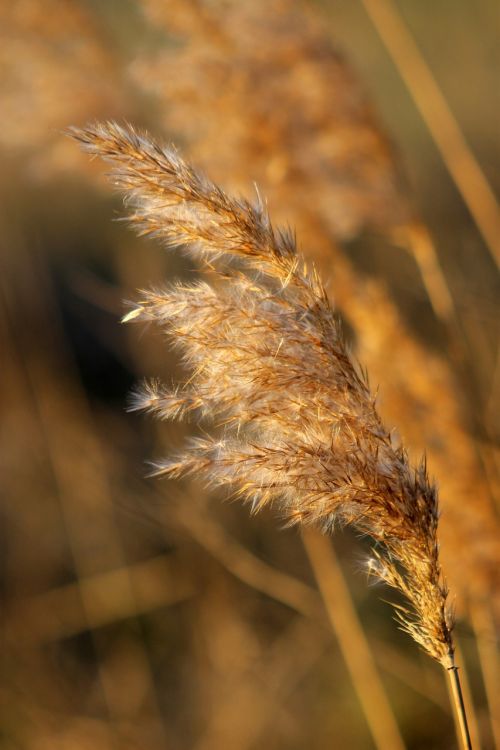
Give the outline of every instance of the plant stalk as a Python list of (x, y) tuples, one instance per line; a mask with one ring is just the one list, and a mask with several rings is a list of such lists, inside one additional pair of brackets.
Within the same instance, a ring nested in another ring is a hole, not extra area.
[(451, 702), (454, 710), (454, 716), (457, 736), (464, 750), (472, 750), (472, 746), (463, 696), (459, 677), (458, 668), (454, 663), (453, 655), (449, 654), (449, 663), (444, 665), (449, 679), (448, 685), (449, 689)]

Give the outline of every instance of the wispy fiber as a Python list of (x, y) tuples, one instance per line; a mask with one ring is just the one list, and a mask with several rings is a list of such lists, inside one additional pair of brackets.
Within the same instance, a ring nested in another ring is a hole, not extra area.
[(231, 198), (187, 164), (172, 150), (163, 148), (133, 130), (110, 123), (72, 132), (88, 151), (112, 163), (112, 181), (123, 190), (132, 209), (131, 220), (142, 234), (154, 235), (170, 246), (183, 246), (203, 264), (208, 280), (146, 292), (125, 319), (154, 320), (165, 330), (192, 372), (188, 382), (174, 390), (153, 381), (135, 399), (134, 406), (167, 418), (180, 418), (192, 412), (214, 423), (214, 435), (194, 439), (179, 456), (157, 463), (156, 474), (177, 477), (196, 472), (215, 485), (224, 485), (251, 502), (254, 511), (273, 503), (290, 523), (317, 524), (329, 532), (336, 522), (350, 524), (376, 542), (368, 571), (406, 596), (409, 605), (395, 607), (402, 625), (429, 654), (447, 666), (452, 664), (452, 618), (446, 603), (447, 591), (439, 566), (437, 536), (438, 512), (436, 491), (426, 473), (425, 462), (412, 468), (405, 452), (380, 421), (365, 375), (352, 361), (346, 349), (339, 323), (317, 274), (298, 253), (292, 233), (273, 228), (264, 205)]

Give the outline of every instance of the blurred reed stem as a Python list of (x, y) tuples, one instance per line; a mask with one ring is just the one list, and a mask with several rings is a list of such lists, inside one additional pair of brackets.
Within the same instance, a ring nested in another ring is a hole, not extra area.
[(376, 747), (380, 750), (404, 750), (405, 745), (402, 738), (375, 664), (371, 651), (353, 603), (352, 598), (342, 573), (337, 557), (330, 540), (319, 532), (304, 528), (302, 532), (302, 539), (321, 593), (330, 622), (337, 638)]
[(459, 125), (435, 79), (397, 8), (391, 0), (360, 0), (404, 82), (430, 133), (448, 171), (470, 212), (495, 263), (500, 266), (500, 215), (497, 200), (478, 162), (467, 143)]
[(476, 639), (478, 653), (490, 715), (490, 721), (493, 739), (495, 748), (500, 748), (500, 712), (499, 655), (497, 645), (497, 635), (491, 611), (484, 600), (470, 601), (469, 614)]

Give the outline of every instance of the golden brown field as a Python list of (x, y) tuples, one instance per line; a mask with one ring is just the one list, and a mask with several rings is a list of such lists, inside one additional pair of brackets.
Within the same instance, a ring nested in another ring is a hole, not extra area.
[[(187, 288), (200, 280), (199, 260), (129, 231), (120, 194), (110, 189), (102, 162), (89, 160), (63, 131), (98, 121), (129, 122), (163, 143), (170, 143), (230, 193), (264, 201), (276, 225), (290, 226), (309, 267), (314, 262), (343, 328), (349, 352), (366, 368), (383, 422), (406, 447), (413, 465), (425, 451), (429, 473), (438, 485), (440, 558), (456, 617), (454, 636), (473, 748), (500, 748), (498, 644), (500, 545), (498, 532), (500, 415), (499, 304), (500, 220), (496, 196), (500, 190), (498, 14), (494, 1), (418, 4), (405, 0), (322, 1), (261, 0), (22, 0), (0, 7), (0, 136), (2, 205), (0, 245), (3, 571), (2, 747), (34, 750), (141, 749), (238, 750), (324, 748), (458, 748), (443, 670), (398, 629), (388, 602), (402, 604), (400, 597), (365, 572), (373, 538), (383, 553), (392, 512), (380, 526), (371, 502), (381, 485), (366, 479), (350, 500), (363, 499), (371, 526), (356, 521), (358, 531), (336, 525), (331, 540), (310, 529), (284, 527), (283, 516), (267, 507), (258, 515), (195, 472), (186, 479), (147, 478), (147, 463), (175, 456), (193, 435), (208, 441), (209, 426), (195, 412), (200, 404), (163, 399), (163, 416), (193, 411), (189, 420), (161, 422), (127, 410), (133, 391), (144, 378), (159, 378), (170, 388), (192, 374), (155, 326), (121, 326), (120, 319), (145, 290), (180, 280)], [(175, 335), (210, 349), (227, 322), (205, 304), (198, 320), (193, 306)], [(240, 279), (230, 293), (232, 306), (242, 300), (241, 351), (262, 352), (257, 326), (246, 328), (254, 293)], [(433, 630), (419, 628), (417, 640), (438, 660), (447, 638), (433, 619)], [(409, 567), (408, 585), (414, 602), (426, 586), (420, 565)], [(264, 406), (244, 418), (272, 438)], [(301, 520), (325, 518), (322, 505), (293, 508)], [(232, 381), (231, 368), (247, 367), (244, 357), (227, 364), (222, 354), (220, 377)], [(308, 397), (322, 425), (322, 395), (312, 388)], [(282, 420), (288, 407), (285, 390), (273, 407)], [(276, 333), (262, 312), (268, 328), (261, 345), (272, 347)], [(321, 367), (310, 360), (302, 362), (321, 381)], [(342, 462), (354, 452), (350, 431)], [(222, 381), (214, 397), (226, 398)]]

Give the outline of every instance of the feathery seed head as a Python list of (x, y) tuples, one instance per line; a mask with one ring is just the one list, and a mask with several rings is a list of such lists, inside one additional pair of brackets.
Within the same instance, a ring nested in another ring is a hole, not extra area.
[(443, 662), (452, 651), (452, 617), (446, 605), (447, 592), (439, 567), (437, 537), (438, 516), (436, 490), (428, 479), (424, 462), (415, 470), (380, 420), (365, 377), (348, 356), (337, 318), (317, 275), (298, 253), (291, 233), (274, 230), (264, 205), (230, 197), (183, 161), (174, 150), (162, 148), (132, 129), (110, 123), (70, 132), (90, 153), (99, 155), (113, 164), (112, 179), (124, 192), (133, 211), (130, 218), (140, 233), (158, 237), (169, 247), (181, 245), (201, 261), (215, 283), (175, 284), (145, 293), (124, 320), (152, 320), (165, 330), (192, 372), (189, 382), (172, 389), (152, 381), (133, 397), (132, 408), (145, 410), (165, 419), (181, 418), (194, 413), (222, 428), (222, 436), (193, 439), (181, 455), (156, 464), (154, 474), (175, 477), (198, 473), (214, 485), (226, 486), (250, 502), (254, 511), (271, 504), (277, 505), (289, 523), (318, 524), (329, 531), (336, 522), (348, 524), (371, 536), (377, 545), (369, 573), (403, 593), (410, 608), (397, 607), (397, 618), (429, 655)]

